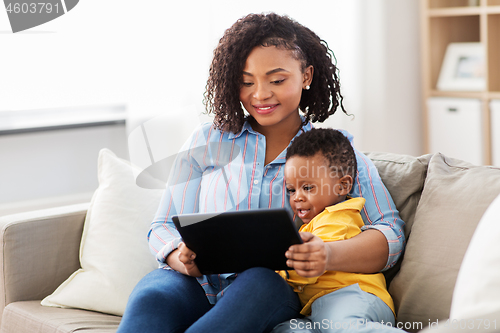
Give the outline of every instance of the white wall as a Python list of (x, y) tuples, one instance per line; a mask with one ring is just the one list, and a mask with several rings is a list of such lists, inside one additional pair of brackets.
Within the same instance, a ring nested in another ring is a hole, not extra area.
[[(353, 121), (342, 115), (335, 117), (328, 125), (345, 128), (355, 135), (358, 148), (365, 150), (391, 151), (412, 154), (421, 153), (418, 42), (418, 0), (351, 0), (309, 1), (287, 0), (240, 2), (221, 0), (186, 2), (174, 2), (147, 0), (141, 2), (117, 0), (87, 0), (81, 2), (69, 13), (51, 22), (18, 34), (0, 34), (0, 42), (6, 52), (0, 53), (1, 91), (0, 110), (60, 107), (77, 105), (128, 104), (131, 128), (154, 115), (167, 112), (178, 112), (186, 105), (194, 105), (201, 109), (201, 101), (213, 48), (225, 30), (238, 18), (250, 12), (274, 11), (288, 15), (311, 28), (327, 41), (337, 56), (346, 106), (357, 117)], [(6, 13), (0, 10), (0, 31), (10, 30)]]
[(0, 216), (25, 210), (30, 210), (80, 202), (88, 202), (98, 185), (97, 174), (97, 159), (99, 150), (106, 147), (112, 150), (121, 158), (128, 158), (128, 153), (126, 143), (126, 132), (124, 124), (110, 125), (16, 134), (0, 135)]
[(363, 124), (363, 140), (362, 145), (364, 150), (386, 151), (414, 155), (419, 155), (423, 153), (422, 112), (420, 88), (420, 65), (418, 1), (382, 0), (363, 1), (362, 12), (364, 26), (361, 41), (363, 55), (361, 64), (363, 68), (362, 81), (362, 115), (360, 120)]
[[(286, 14), (312, 29), (327, 42), (337, 57), (346, 109), (356, 117), (352, 119), (340, 113), (328, 120), (325, 125), (345, 129), (355, 135), (355, 143), (358, 149), (396, 152), (417, 155), (421, 153), (421, 132), (418, 33), (418, 0), (310, 0), (257, 0), (250, 2), (237, 2), (226, 0), (172, 2), (156, 0), (133, 1), (129, 0), (84, 0), (63, 17), (26, 31), (11, 35), (6, 12), (0, 11), (0, 111), (77, 106), (126, 104), (129, 113), (128, 128), (129, 133), (139, 124), (157, 115), (172, 112), (179, 113), (193, 107), (202, 109), (202, 97), (213, 49), (225, 30), (237, 19), (250, 12), (275, 12)], [(77, 174), (86, 173), (86, 169), (78, 169)]]

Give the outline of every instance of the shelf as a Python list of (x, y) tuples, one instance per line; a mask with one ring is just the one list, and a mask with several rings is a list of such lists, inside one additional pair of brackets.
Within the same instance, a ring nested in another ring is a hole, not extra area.
[(475, 92), (453, 91), (447, 91), (431, 90), (429, 93), (429, 97), (438, 97), (461, 98), (470, 98), (486, 100), (496, 99), (500, 99), (500, 92)]
[[(429, 2), (428, 3), (429, 8), (440, 8), (461, 7), (477, 7), (475, 6), (470, 6), (471, 1), (467, 0), (425, 0)], [(475, 2), (479, 3), (479, 0)]]
[(469, 42), (480, 42), (480, 15), (475, 15), (473, 16), (463, 16), (441, 17), (436, 17), (430, 18), (429, 25), (429, 42), (430, 46), (429, 51), (430, 63), (432, 68), (430, 72), (431, 76), (430, 78), (431, 90), (436, 88), (439, 75), (442, 64), (447, 47), (450, 43)]
[(500, 6), (495, 6), (493, 7), (459, 7), (447, 8), (429, 9), (429, 17), (442, 17), (461, 16), (465, 16), (487, 14), (500, 14)]
[(487, 98), (488, 93), (486, 92), (475, 92), (453, 91), (448, 91), (432, 90), (428, 93), (430, 97), (441, 97), (462, 98), (470, 98), (483, 99)]
[(433, 9), (429, 10), (429, 16), (432, 17), (442, 17), (457, 16), (476, 15), (480, 15), (483, 11), (481, 7), (455, 7), (451, 8), (443, 8)]
[(488, 31), (488, 65), (489, 71), (488, 70), (489, 91), (500, 91), (500, 24), (500, 14), (493, 15), (488, 15), (487, 19)]
[(489, 99), (500, 99), (500, 92), (491, 92), (487, 95), (489, 95)]
[(488, 14), (499, 14), (500, 12), (500, 6), (497, 6), (493, 7), (489, 7), (485, 8), (485, 13)]
[(490, 10), (494, 7), (500, 7), (500, 0), (438, 0), (424, 0), (429, 2), (428, 3), (429, 12), (438, 12), (442, 10), (443, 12), (448, 11), (453, 12), (458, 9), (459, 10), (474, 10), (483, 9)]

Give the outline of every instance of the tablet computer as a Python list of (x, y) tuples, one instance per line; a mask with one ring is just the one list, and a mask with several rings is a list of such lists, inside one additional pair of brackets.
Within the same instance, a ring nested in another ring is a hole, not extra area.
[(187, 246), (196, 253), (195, 263), (202, 274), (236, 273), (252, 267), (264, 267), (276, 270), (291, 269), (286, 263), (285, 253), (291, 245), (302, 243), (301, 239), (292, 218), (286, 209), (264, 209), (240, 211), (234, 211), (219, 213), (202, 213), (178, 215), (172, 217), (174, 223)]

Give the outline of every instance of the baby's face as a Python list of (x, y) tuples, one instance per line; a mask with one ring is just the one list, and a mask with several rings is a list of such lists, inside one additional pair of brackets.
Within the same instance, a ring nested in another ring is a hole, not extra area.
[(318, 153), (312, 157), (294, 156), (288, 159), (286, 163), (284, 173), (286, 181), (286, 189), (290, 196), (290, 203), (294, 213), (302, 219), (303, 223), (309, 223), (314, 217), (320, 213), (327, 207), (335, 204), (343, 200), (345, 196), (340, 196), (342, 185), (340, 181), (340, 175), (330, 169), (325, 158), (322, 154)]

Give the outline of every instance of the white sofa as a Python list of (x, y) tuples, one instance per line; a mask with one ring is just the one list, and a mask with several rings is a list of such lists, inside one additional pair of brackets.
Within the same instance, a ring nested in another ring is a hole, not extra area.
[[(405, 254), (398, 266), (386, 273), (390, 282), (389, 290), (394, 299), (400, 324), (408, 331), (418, 331), (430, 324), (434, 326), (440, 321), (440, 330), (454, 332), (456, 327), (445, 327), (446, 320), (449, 316), (455, 282), (468, 244), (481, 217), (489, 205), (500, 192), (500, 169), (491, 167), (475, 166), (439, 154), (416, 157), (395, 154), (371, 152), (367, 154), (374, 162), (407, 225), (405, 232), (408, 240)], [(82, 266), (82, 259), (86, 254), (80, 247), (86, 218), (89, 206), (95, 218), (97, 211), (97, 200), (106, 200), (101, 191), (99, 196), (95, 196), (91, 205), (82, 204), (0, 217), (0, 297), (1, 333), (54, 333), (87, 331), (92, 332), (115, 332), (120, 320), (120, 315), (79, 309), (50, 307), (40, 305), (40, 301), (54, 292), (58, 286)], [(487, 315), (500, 326), (500, 311)], [(146, 246), (147, 241), (144, 233), (134, 236)], [(105, 304), (107, 300), (95, 299), (95, 303)], [(151, 219), (149, 215), (143, 219), (146, 224)], [(91, 304), (80, 307), (94, 309)], [(115, 202), (118, 208), (122, 203)]]

